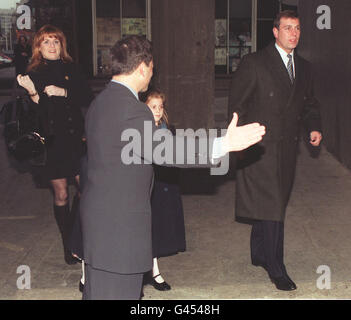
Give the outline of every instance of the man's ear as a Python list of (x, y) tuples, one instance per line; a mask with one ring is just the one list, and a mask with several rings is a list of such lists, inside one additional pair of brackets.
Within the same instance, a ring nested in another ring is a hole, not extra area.
[(274, 37), (277, 38), (278, 36), (278, 34), (279, 30), (275, 27), (273, 27), (273, 31), (272, 29)]
[(141, 62), (137, 68), (138, 72), (141, 76), (145, 76), (146, 72), (145, 68), (146, 66), (144, 62)]

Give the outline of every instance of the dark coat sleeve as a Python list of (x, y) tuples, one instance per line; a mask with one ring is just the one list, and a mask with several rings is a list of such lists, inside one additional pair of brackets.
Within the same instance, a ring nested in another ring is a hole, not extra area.
[(309, 132), (316, 131), (322, 132), (321, 120), (320, 111), (320, 105), (319, 101), (315, 98), (314, 93), (314, 89), (313, 72), (311, 67), (309, 63), (307, 63), (308, 73), (309, 76), (307, 88), (304, 97), (304, 109), (302, 117), (305, 127)]

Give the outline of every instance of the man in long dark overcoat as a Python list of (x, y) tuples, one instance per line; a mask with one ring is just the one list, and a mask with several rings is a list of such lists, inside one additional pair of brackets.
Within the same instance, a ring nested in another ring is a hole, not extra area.
[(283, 259), (284, 233), (284, 225), (285, 213), (292, 187), (295, 173), (297, 151), (301, 124), (305, 124), (310, 134), (310, 143), (314, 146), (318, 146), (322, 138), (320, 118), (318, 103), (313, 95), (311, 65), (298, 55), (295, 49), (298, 43), (300, 35), (300, 24), (296, 13), (292, 11), (284, 11), (278, 14), (274, 23), (273, 32), (276, 41), (259, 52), (247, 55), (243, 58), (239, 67), (233, 76), (231, 87), (229, 103), (229, 114), (237, 111), (240, 120), (244, 123), (258, 121), (267, 127), (267, 133), (261, 143), (246, 150), (243, 155), (243, 160), (237, 173), (236, 188), (236, 217), (247, 218), (252, 222), (251, 243), (251, 259), (253, 265), (265, 267), (273, 283), (281, 290), (295, 290), (296, 286), (287, 273)]

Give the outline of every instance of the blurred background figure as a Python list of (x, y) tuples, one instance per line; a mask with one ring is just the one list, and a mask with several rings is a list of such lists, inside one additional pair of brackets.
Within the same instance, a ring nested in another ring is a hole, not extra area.
[(31, 48), (25, 35), (20, 35), (18, 39), (18, 43), (15, 45), (14, 52), (15, 57), (14, 59), (16, 76), (19, 74), (25, 74), (32, 52)]

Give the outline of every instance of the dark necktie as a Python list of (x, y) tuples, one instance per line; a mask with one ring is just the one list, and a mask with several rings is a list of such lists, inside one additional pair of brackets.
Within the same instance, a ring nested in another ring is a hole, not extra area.
[(287, 56), (289, 60), (287, 64), (287, 67), (288, 73), (292, 84), (294, 81), (294, 76), (293, 67), (292, 60), (292, 56), (293, 55), (289, 54)]

